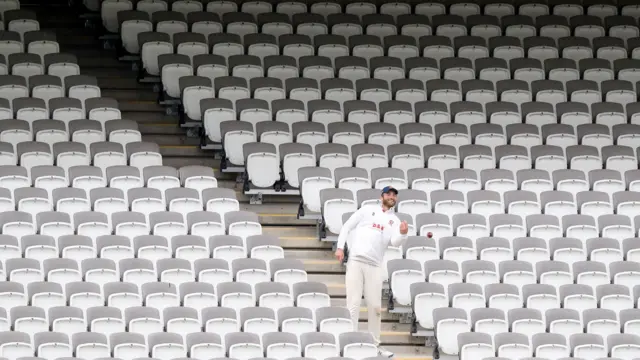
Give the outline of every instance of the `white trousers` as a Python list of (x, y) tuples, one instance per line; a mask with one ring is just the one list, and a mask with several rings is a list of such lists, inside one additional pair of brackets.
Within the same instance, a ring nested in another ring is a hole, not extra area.
[(372, 335), (377, 346), (380, 342), (381, 322), (382, 268), (353, 260), (348, 260), (345, 283), (346, 287), (346, 304), (351, 316), (351, 320), (353, 324), (353, 331), (358, 331), (358, 323), (362, 296), (364, 295), (368, 310), (368, 330)]

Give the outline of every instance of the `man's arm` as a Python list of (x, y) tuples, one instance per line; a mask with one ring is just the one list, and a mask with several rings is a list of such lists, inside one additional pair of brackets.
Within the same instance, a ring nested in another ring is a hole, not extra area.
[(403, 223), (399, 218), (396, 218), (395, 224), (393, 228), (393, 233), (390, 240), (391, 246), (398, 247), (404, 244), (408, 237), (407, 233), (408, 225)]
[(347, 240), (350, 232), (356, 228), (358, 224), (364, 216), (364, 211), (362, 207), (352, 214), (352, 215), (343, 225), (339, 235), (336, 249), (344, 249)]

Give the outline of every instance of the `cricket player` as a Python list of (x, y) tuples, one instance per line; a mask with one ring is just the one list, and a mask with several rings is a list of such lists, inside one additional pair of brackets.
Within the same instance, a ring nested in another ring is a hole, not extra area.
[(393, 353), (379, 346), (380, 342), (381, 322), (381, 302), (384, 265), (383, 258), (388, 245), (400, 247), (407, 240), (408, 224), (404, 221), (400, 221), (393, 211), (396, 205), (398, 192), (395, 188), (388, 186), (382, 189), (381, 199), (382, 206), (369, 206), (363, 207), (356, 211), (343, 226), (339, 235), (335, 257), (342, 262), (345, 256), (344, 249), (349, 237), (349, 253), (345, 280), (347, 300), (347, 304), (355, 331), (358, 331), (358, 324), (361, 301), (363, 294), (368, 308), (368, 330), (372, 334), (381, 356), (393, 357)]

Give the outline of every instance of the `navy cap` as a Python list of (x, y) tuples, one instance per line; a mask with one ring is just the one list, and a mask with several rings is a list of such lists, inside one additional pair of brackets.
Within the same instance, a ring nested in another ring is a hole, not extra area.
[(395, 188), (394, 188), (391, 186), (387, 186), (382, 189), (382, 194), (386, 194), (390, 192), (392, 192), (396, 194), (397, 196), (398, 192)]

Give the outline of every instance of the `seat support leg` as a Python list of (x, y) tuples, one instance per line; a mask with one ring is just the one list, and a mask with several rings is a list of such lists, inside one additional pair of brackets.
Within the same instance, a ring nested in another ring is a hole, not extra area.
[(250, 202), (251, 205), (261, 205), (262, 203), (263, 198), (262, 193), (258, 193), (258, 194), (251, 195)]

